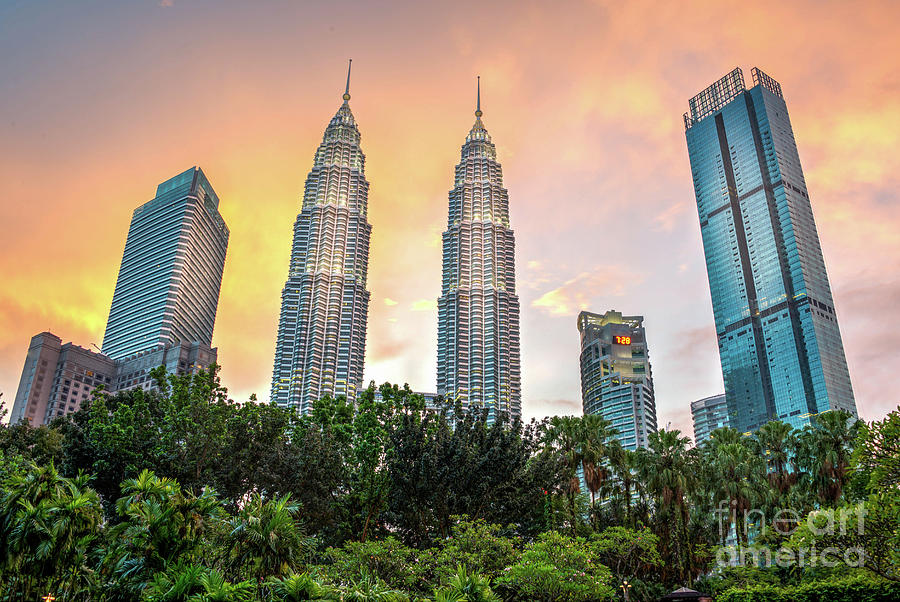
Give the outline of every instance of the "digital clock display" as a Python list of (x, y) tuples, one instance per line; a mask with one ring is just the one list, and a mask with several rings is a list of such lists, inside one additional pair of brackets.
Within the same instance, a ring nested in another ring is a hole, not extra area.
[(614, 339), (615, 344), (624, 345), (630, 345), (631, 343), (631, 337), (629, 336), (620, 336), (616, 335)]

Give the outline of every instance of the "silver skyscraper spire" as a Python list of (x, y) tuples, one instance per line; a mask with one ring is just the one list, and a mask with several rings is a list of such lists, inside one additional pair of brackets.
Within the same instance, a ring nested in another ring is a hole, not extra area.
[(460, 164), (456, 165), (454, 187), (449, 194), (448, 226), (443, 235), (443, 266), (442, 293), (438, 301), (439, 320), (438, 327), (437, 389), (451, 404), (460, 401), (463, 408), (485, 407), (493, 420), (500, 411), (513, 418), (521, 415), (520, 359), (519, 354), (519, 302), (515, 290), (514, 234), (510, 227), (507, 190), (503, 187), (501, 167), (496, 158), (496, 149), (482, 122), (479, 77), (475, 116), (476, 120), (462, 147)]
[(353, 401), (362, 385), (369, 295), (366, 286), (371, 225), (367, 221), (368, 182), (364, 172), (365, 157), (360, 147), (360, 134), (349, 104), (350, 66), (342, 104), (328, 125), (314, 158), (314, 164), (306, 180), (301, 211), (295, 222), (289, 275), (283, 291), (270, 398), (280, 404), (298, 407), (303, 414), (309, 411), (313, 402), (327, 395), (345, 395)]

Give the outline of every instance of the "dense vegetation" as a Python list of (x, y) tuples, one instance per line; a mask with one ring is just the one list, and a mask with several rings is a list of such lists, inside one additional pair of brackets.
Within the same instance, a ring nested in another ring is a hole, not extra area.
[[(269, 404), (230, 402), (214, 371), (190, 377), (157, 374), (163, 390), (99, 394), (79, 412), (38, 429), (22, 424), (0, 428), (0, 601), (33, 601), (50, 592), (60, 601), (441, 600), (447, 602), (502, 600), (586, 601), (619, 599), (652, 600), (680, 585), (693, 585), (729, 601), (827, 599), (890, 600), (900, 587), (900, 411), (868, 426), (837, 412), (820, 415), (816, 424), (799, 432), (780, 422), (768, 423), (753, 438), (722, 428), (703, 446), (694, 448), (677, 430), (653, 433), (648, 448), (630, 452), (617, 443), (609, 423), (596, 416), (554, 418), (535, 423), (491, 423), (479, 413), (426, 412), (422, 397), (391, 384), (363, 392), (355, 407), (340, 399), (323, 399), (307, 417)], [(858, 567), (808, 560), (804, 566), (717, 566), (717, 558), (730, 542), (743, 550), (865, 547), (866, 554)], [(845, 531), (826, 530), (829, 508), (844, 512)], [(797, 512), (793, 520), (778, 509)]]

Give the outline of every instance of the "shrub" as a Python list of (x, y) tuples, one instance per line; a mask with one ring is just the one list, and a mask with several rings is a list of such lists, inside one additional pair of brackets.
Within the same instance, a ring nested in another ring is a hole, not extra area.
[(362, 542), (351, 542), (338, 549), (330, 548), (326, 554), (331, 564), (323, 568), (324, 572), (333, 583), (344, 585), (360, 582), (369, 577), (385, 582), (388, 587), (400, 590), (415, 590), (424, 592), (428, 578), (427, 574), (431, 564), (428, 552), (416, 550), (408, 547), (394, 537), (389, 537), (383, 540)]
[(499, 534), (502, 528), (498, 525), (488, 524), (481, 520), (469, 521), (459, 517), (451, 530), (452, 536), (435, 556), (435, 572), (437, 581), (444, 581), (456, 574), (458, 566), (463, 565), (470, 570), (492, 579), (500, 575), (504, 569), (517, 561), (519, 554), (511, 540)]
[(823, 581), (807, 583), (795, 587), (781, 588), (769, 585), (741, 589), (731, 588), (717, 597), (717, 602), (883, 602), (900, 600), (900, 582), (894, 582), (862, 576), (859, 576), (838, 581)]
[(592, 555), (589, 546), (583, 538), (571, 538), (552, 531), (540, 535), (538, 540), (528, 546), (517, 563), (508, 568), (496, 582), (496, 587), (507, 599), (549, 602), (563, 601), (570, 602), (587, 602), (611, 599), (614, 594), (611, 572)]

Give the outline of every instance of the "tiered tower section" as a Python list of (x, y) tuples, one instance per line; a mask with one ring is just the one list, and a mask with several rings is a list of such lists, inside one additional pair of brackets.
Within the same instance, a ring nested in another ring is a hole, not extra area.
[(492, 421), (502, 415), (512, 418), (521, 416), (521, 391), (519, 325), (519, 302), (515, 289), (515, 269), (514, 234), (510, 227), (508, 194), (503, 185), (501, 167), (497, 160), (495, 147), (481, 120), (479, 85), (476, 120), (462, 147), (460, 163), (456, 166), (454, 187), (449, 194), (448, 226), (443, 235), (443, 266), (442, 293), (438, 301), (439, 322), (438, 329), (437, 390), (452, 404), (459, 401), (464, 409), (479, 407), (486, 408)]
[(360, 134), (349, 104), (349, 72), (343, 103), (328, 125), (315, 155), (313, 167), (306, 180), (302, 209), (295, 222), (289, 275), (283, 291), (274, 365), (271, 399), (282, 405), (297, 407), (303, 413), (307, 413), (315, 401), (327, 395), (344, 395), (352, 402), (362, 385), (369, 295), (366, 286), (371, 225), (367, 221), (367, 201), (369, 184), (364, 173), (365, 157), (360, 147)]

